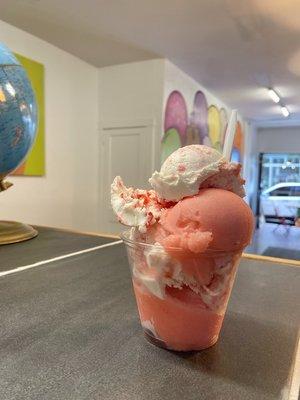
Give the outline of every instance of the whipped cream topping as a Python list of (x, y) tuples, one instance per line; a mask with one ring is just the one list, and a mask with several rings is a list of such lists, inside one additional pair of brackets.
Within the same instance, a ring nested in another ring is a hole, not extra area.
[(226, 161), (219, 152), (212, 148), (202, 145), (191, 145), (179, 149), (169, 156), (162, 166), (160, 172), (155, 171), (149, 181), (151, 185), (161, 198), (170, 201), (178, 201), (185, 197), (194, 195), (198, 193), (201, 183), (211, 176), (218, 172), (221, 164)]
[(162, 205), (159, 201), (155, 191), (151, 190), (150, 191), (130, 188), (132, 187), (127, 188), (124, 184), (120, 176), (116, 176), (111, 186), (111, 203), (113, 210), (122, 224), (133, 227), (138, 227), (141, 232), (146, 232), (147, 227), (155, 223), (160, 217)]
[(133, 274), (149, 291), (157, 297), (161, 299), (165, 299), (165, 288), (166, 284), (165, 277), (171, 266), (176, 269), (180, 269), (179, 264), (175, 266), (174, 262), (164, 250), (162, 246), (157, 242), (154, 247), (149, 250), (145, 250), (145, 264), (141, 264), (140, 260), (134, 265)]

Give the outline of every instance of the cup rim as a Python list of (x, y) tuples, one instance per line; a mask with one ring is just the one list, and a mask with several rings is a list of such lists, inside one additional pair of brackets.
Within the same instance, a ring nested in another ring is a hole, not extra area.
[[(142, 242), (135, 240), (129, 238), (130, 230), (131, 229), (128, 229), (120, 233), (120, 237), (126, 245), (127, 245), (131, 247), (139, 247), (147, 249), (155, 249), (158, 251), (164, 250), (164, 251), (168, 252), (168, 250), (171, 252), (182, 252), (183, 249), (179, 247), (164, 247), (158, 243), (154, 244)], [(206, 256), (213, 255), (230, 255), (228, 254), (235, 255), (243, 253), (243, 249), (233, 250), (230, 251), (214, 249), (206, 249), (205, 251), (197, 253), (194, 254), (197, 255), (208, 255)]]

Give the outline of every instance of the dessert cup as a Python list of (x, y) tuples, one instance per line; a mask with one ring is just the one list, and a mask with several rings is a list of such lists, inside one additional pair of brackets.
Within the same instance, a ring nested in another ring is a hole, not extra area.
[(190, 351), (201, 350), (214, 345), (218, 339), (241, 255), (241, 251), (231, 252), (208, 250), (199, 254), (189, 253), (179, 248), (165, 248), (158, 244), (151, 244), (135, 241), (130, 238), (130, 230), (121, 234), (126, 247), (135, 295), (141, 323), (145, 337), (153, 344), (170, 350), (181, 351)]

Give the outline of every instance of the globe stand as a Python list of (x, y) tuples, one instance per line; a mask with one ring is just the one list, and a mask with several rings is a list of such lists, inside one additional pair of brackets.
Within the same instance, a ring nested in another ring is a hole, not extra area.
[(0, 192), (6, 190), (13, 185), (11, 182), (0, 180)]
[[(0, 245), (10, 244), (25, 241), (33, 238), (38, 235), (38, 231), (29, 225), (18, 222), (12, 221), (0, 221)], [(0, 179), (0, 192), (6, 190), (13, 185), (9, 182), (5, 182)]]
[(0, 245), (10, 244), (25, 241), (33, 238), (38, 235), (38, 231), (29, 225), (20, 222), (10, 221), (0, 221)]

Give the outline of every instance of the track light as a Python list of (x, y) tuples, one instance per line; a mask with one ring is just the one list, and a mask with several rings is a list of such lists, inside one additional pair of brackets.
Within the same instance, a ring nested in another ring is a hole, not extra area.
[(280, 102), (280, 98), (278, 94), (272, 89), (270, 89), (272, 88), (268, 89), (268, 93), (270, 97), (275, 103), (279, 103)]
[(284, 117), (288, 117), (290, 113), (289, 112), (287, 108), (288, 107), (282, 106), (281, 107), (281, 111)]

